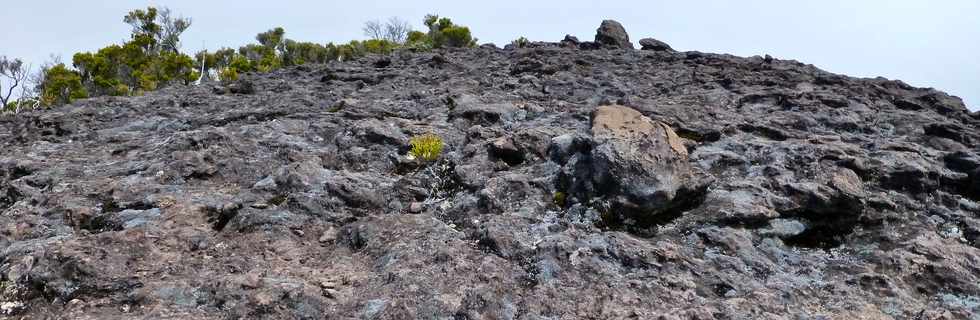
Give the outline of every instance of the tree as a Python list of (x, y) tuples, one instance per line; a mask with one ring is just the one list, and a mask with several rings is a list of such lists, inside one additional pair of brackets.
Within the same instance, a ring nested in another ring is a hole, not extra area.
[(408, 33), (412, 31), (412, 29), (409, 23), (397, 17), (390, 17), (385, 25), (385, 40), (399, 44), (404, 43), (407, 38)]
[[(0, 56), (0, 84), (0, 109), (6, 108), (11, 101), (10, 100), (15, 89), (19, 86), (26, 86), (25, 82), (30, 74), (30, 67), (25, 68), (22, 61), (18, 59), (9, 60), (6, 56)], [(6, 86), (6, 92), (3, 92), (4, 86)]]
[(371, 39), (376, 40), (384, 40), (399, 44), (404, 43), (409, 33), (412, 29), (409, 23), (397, 17), (390, 17), (387, 21), (383, 23), (379, 20), (366, 21), (363, 30), (365, 35)]
[(156, 21), (158, 12), (155, 7), (148, 7), (146, 11), (139, 9), (129, 12), (124, 18), (124, 22), (132, 26), (131, 36), (133, 41), (146, 45), (145, 50), (154, 52), (157, 48), (158, 40), (162, 32), (162, 28)]
[(160, 12), (159, 15), (160, 24), (162, 25), (161, 32), (159, 36), (161, 46), (163, 50), (175, 53), (179, 53), (180, 45), (180, 35), (190, 27), (192, 23), (192, 19), (181, 16), (174, 18), (172, 12), (169, 8), (164, 7)]
[(275, 50), (269, 46), (256, 44), (249, 44), (239, 48), (239, 53), (240, 57), (233, 58), (233, 66), (240, 71), (253, 71), (268, 72), (280, 68), (282, 64), (281, 58), (277, 55)]
[(384, 28), (382, 24), (379, 20), (373, 20), (365, 22), (363, 29), (364, 35), (372, 39), (383, 39), (385, 35), (384, 32)]
[[(262, 72), (268, 72), (282, 67), (282, 58), (276, 53), (284, 51), (285, 41), (285, 32), (283, 28), (278, 27), (256, 35), (256, 39), (260, 45), (251, 44), (241, 47), (238, 51), (248, 59), (252, 69)], [(240, 69), (238, 71), (249, 71)]]
[[(179, 53), (179, 47), (180, 35), (190, 27), (192, 23), (192, 19), (181, 16), (174, 17), (172, 10), (166, 7), (159, 9), (153, 7), (149, 7), (145, 10), (138, 9), (130, 12), (124, 17), (124, 22), (132, 26), (132, 40), (143, 38), (144, 40), (140, 42), (148, 45), (148, 51), (154, 51), (158, 49), (175, 53)], [(155, 41), (146, 41), (145, 39), (152, 39)]]
[(256, 39), (261, 45), (267, 48), (275, 50), (279, 50), (283, 44), (285, 37), (285, 32), (283, 28), (277, 27), (278, 28), (271, 29), (265, 32), (257, 34)]
[(17, 113), (26, 108), (37, 109), (40, 104), (40, 100), (37, 89), (38, 81), (37, 75), (31, 73), (32, 68), (29, 66), (26, 70), (26, 78), (20, 86), (20, 95), (16, 101), (9, 103), (15, 105), (11, 108), (16, 113)]
[[(93, 53), (87, 52), (78, 53), (73, 56), (72, 63), (86, 90), (86, 94), (101, 95), (129, 95), (157, 89), (173, 83), (190, 83), (198, 77), (193, 59), (179, 52), (179, 37), (190, 25), (190, 18), (174, 18), (172, 12), (166, 8), (158, 10), (152, 6), (144, 10), (133, 10), (122, 19), (132, 27), (131, 40), (119, 45), (109, 45)], [(46, 101), (62, 101), (65, 99), (50, 99)]]

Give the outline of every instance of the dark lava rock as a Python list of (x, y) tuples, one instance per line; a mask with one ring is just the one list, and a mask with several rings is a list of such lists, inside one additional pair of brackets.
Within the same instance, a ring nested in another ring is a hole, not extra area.
[(245, 79), (241, 79), (233, 82), (227, 86), (228, 90), (232, 93), (237, 94), (251, 94), (255, 93), (254, 84), (250, 81)]
[(577, 48), (579, 47), (581, 43), (577, 37), (569, 35), (566, 35), (563, 40), (559, 41), (559, 45), (564, 48)]
[[(402, 53), (386, 58), (380, 56), (245, 75), (231, 86), (174, 86), (135, 97), (97, 97), (58, 108), (0, 115), (0, 318), (27, 319), (976, 319), (980, 310), (980, 120), (955, 97), (892, 80), (846, 77), (790, 60), (713, 54), (575, 49), (545, 42), (514, 52), (489, 47)], [(413, 137), (426, 134), (439, 136), (444, 149), (438, 160), (426, 162), (409, 157)], [(580, 42), (578, 48), (628, 48), (626, 34), (609, 22), (598, 42)]]
[(674, 51), (667, 43), (651, 38), (644, 38), (639, 41), (642, 50), (661, 51)]
[(384, 68), (388, 67), (392, 64), (392, 60), (388, 57), (381, 57), (375, 61), (373, 65), (377, 68)]
[(619, 22), (612, 20), (604, 20), (596, 31), (595, 42), (599, 44), (610, 48), (627, 49), (633, 49), (633, 44), (629, 41), (629, 37), (624, 28)]
[(523, 162), (525, 158), (525, 155), (523, 151), (517, 147), (512, 139), (508, 137), (501, 137), (491, 142), (489, 146), (489, 151), (493, 157), (499, 159), (512, 166), (517, 165)]

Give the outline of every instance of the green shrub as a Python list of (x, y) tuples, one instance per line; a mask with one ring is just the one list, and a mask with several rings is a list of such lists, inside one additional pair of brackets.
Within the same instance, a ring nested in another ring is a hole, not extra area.
[(247, 72), (254, 71), (258, 68), (248, 59), (243, 55), (238, 54), (232, 56), (230, 61), (227, 67), (233, 69), (237, 72)]
[(293, 40), (287, 39), (281, 53), (282, 63), (283, 66), (289, 66), (302, 65), (308, 63), (325, 63), (335, 59), (329, 45), (327, 46), (309, 42), (298, 42)]
[(512, 40), (512, 45), (517, 48), (525, 48), (529, 46), (530, 45), (530, 41), (526, 38), (522, 36), (522, 37), (519, 38), (513, 41)]
[(379, 54), (387, 54), (391, 52), (398, 47), (398, 44), (387, 40), (381, 39), (371, 39), (362, 42), (364, 48), (364, 52)]
[(353, 40), (348, 43), (337, 46), (336, 53), (338, 59), (345, 61), (351, 59), (356, 56), (359, 56), (363, 54), (363, 47), (360, 41)]
[(417, 159), (425, 161), (434, 161), (440, 157), (444, 146), (443, 141), (440, 137), (434, 134), (425, 134), (413, 137), (410, 141), (411, 148), (408, 154)]
[(477, 39), (473, 38), (469, 28), (464, 26), (454, 24), (451, 19), (430, 14), (425, 17), (424, 23), (429, 29), (428, 33), (424, 33), (416, 31), (410, 32), (407, 37), (406, 46), (412, 48), (433, 48), (456, 47), (475, 47)]
[(410, 50), (420, 52), (432, 51), (433, 47), (430, 41), (415, 41), (413, 42), (407, 42), (400, 47)]
[(553, 202), (557, 207), (561, 208), (565, 207), (567, 199), (567, 197), (566, 193), (559, 191), (558, 191), (554, 193), (553, 198)]
[(448, 47), (455, 47), (459, 48), (464, 47), (476, 47), (476, 39), (472, 38), (470, 31), (468, 27), (454, 26), (443, 30), (442, 29), (441, 46)]
[[(476, 39), (472, 38), (469, 28), (455, 24), (449, 19), (428, 14), (425, 21), (430, 32), (408, 31), (410, 27), (406, 25), (397, 25), (390, 19), (389, 24), (400, 28), (395, 33), (382, 28), (388, 26), (377, 23), (378, 32), (371, 32), (374, 38), (362, 41), (356, 40), (340, 44), (329, 43), (325, 45), (288, 39), (283, 28), (274, 28), (255, 36), (257, 43), (239, 47), (237, 51), (233, 49), (221, 49), (212, 54), (201, 52), (197, 54), (194, 65), (200, 68), (202, 64), (205, 73), (216, 77), (223, 81), (232, 80), (243, 72), (267, 72), (284, 67), (301, 65), (311, 63), (326, 63), (338, 60), (344, 61), (368, 54), (389, 54), (400, 48), (423, 51), (444, 47), (471, 47), (476, 45)], [(397, 37), (387, 35), (398, 33)], [(400, 43), (400, 39), (404, 39), (404, 43)]]
[(58, 64), (50, 68), (42, 71), (43, 81), (40, 86), (41, 100), (42, 104), (49, 106), (54, 105), (61, 105), (70, 103), (74, 100), (88, 97), (88, 93), (82, 84), (81, 77), (76, 71), (70, 70), (63, 64)]
[(226, 68), (219, 74), (220, 80), (223, 82), (227, 82), (234, 81), (238, 79), (238, 73), (236, 69), (232, 68)]
[(122, 96), (129, 95), (130, 93), (130, 87), (120, 83), (115, 85), (113, 92), (110, 93), (110, 95), (117, 96)]
[(427, 40), (427, 34), (423, 32), (419, 31), (411, 31), (410, 33), (409, 31), (407, 38), (407, 42), (422, 42)]

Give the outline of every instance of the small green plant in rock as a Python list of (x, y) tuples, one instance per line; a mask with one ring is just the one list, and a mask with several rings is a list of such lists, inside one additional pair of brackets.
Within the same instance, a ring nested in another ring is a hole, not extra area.
[(556, 191), (553, 196), (553, 202), (557, 207), (561, 208), (565, 207), (567, 199), (567, 197), (566, 193), (560, 191)]
[(15, 295), (13, 281), (8, 281), (0, 280), (0, 301), (4, 301), (4, 300), (13, 298), (13, 295)]
[(433, 161), (439, 158), (442, 152), (444, 146), (443, 141), (440, 137), (434, 134), (424, 134), (411, 138), (410, 142), (411, 148), (408, 154), (416, 159), (419, 159), (425, 161)]
[(525, 37), (521, 37), (513, 41), (512, 44), (517, 48), (526, 48), (530, 45), (530, 41)]

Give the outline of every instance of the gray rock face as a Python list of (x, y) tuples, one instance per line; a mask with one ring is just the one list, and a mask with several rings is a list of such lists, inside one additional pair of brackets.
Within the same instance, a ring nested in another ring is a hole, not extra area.
[[(67, 107), (0, 116), (0, 317), (38, 319), (974, 319), (980, 312), (980, 120), (955, 97), (891, 80), (856, 78), (833, 74), (790, 60), (702, 53), (575, 49), (570, 38), (567, 46), (546, 43), (515, 51), (486, 48), (401, 54), (243, 75), (253, 90), (203, 87), (172, 87), (137, 97), (104, 97), (81, 100)], [(435, 133), (445, 147), (438, 161), (424, 163), (408, 158), (411, 137)], [(579, 48), (596, 49), (596, 42), (581, 42)]]
[(605, 47), (620, 49), (634, 49), (633, 44), (629, 41), (629, 37), (624, 28), (619, 22), (612, 20), (604, 20), (596, 31), (595, 42)]

